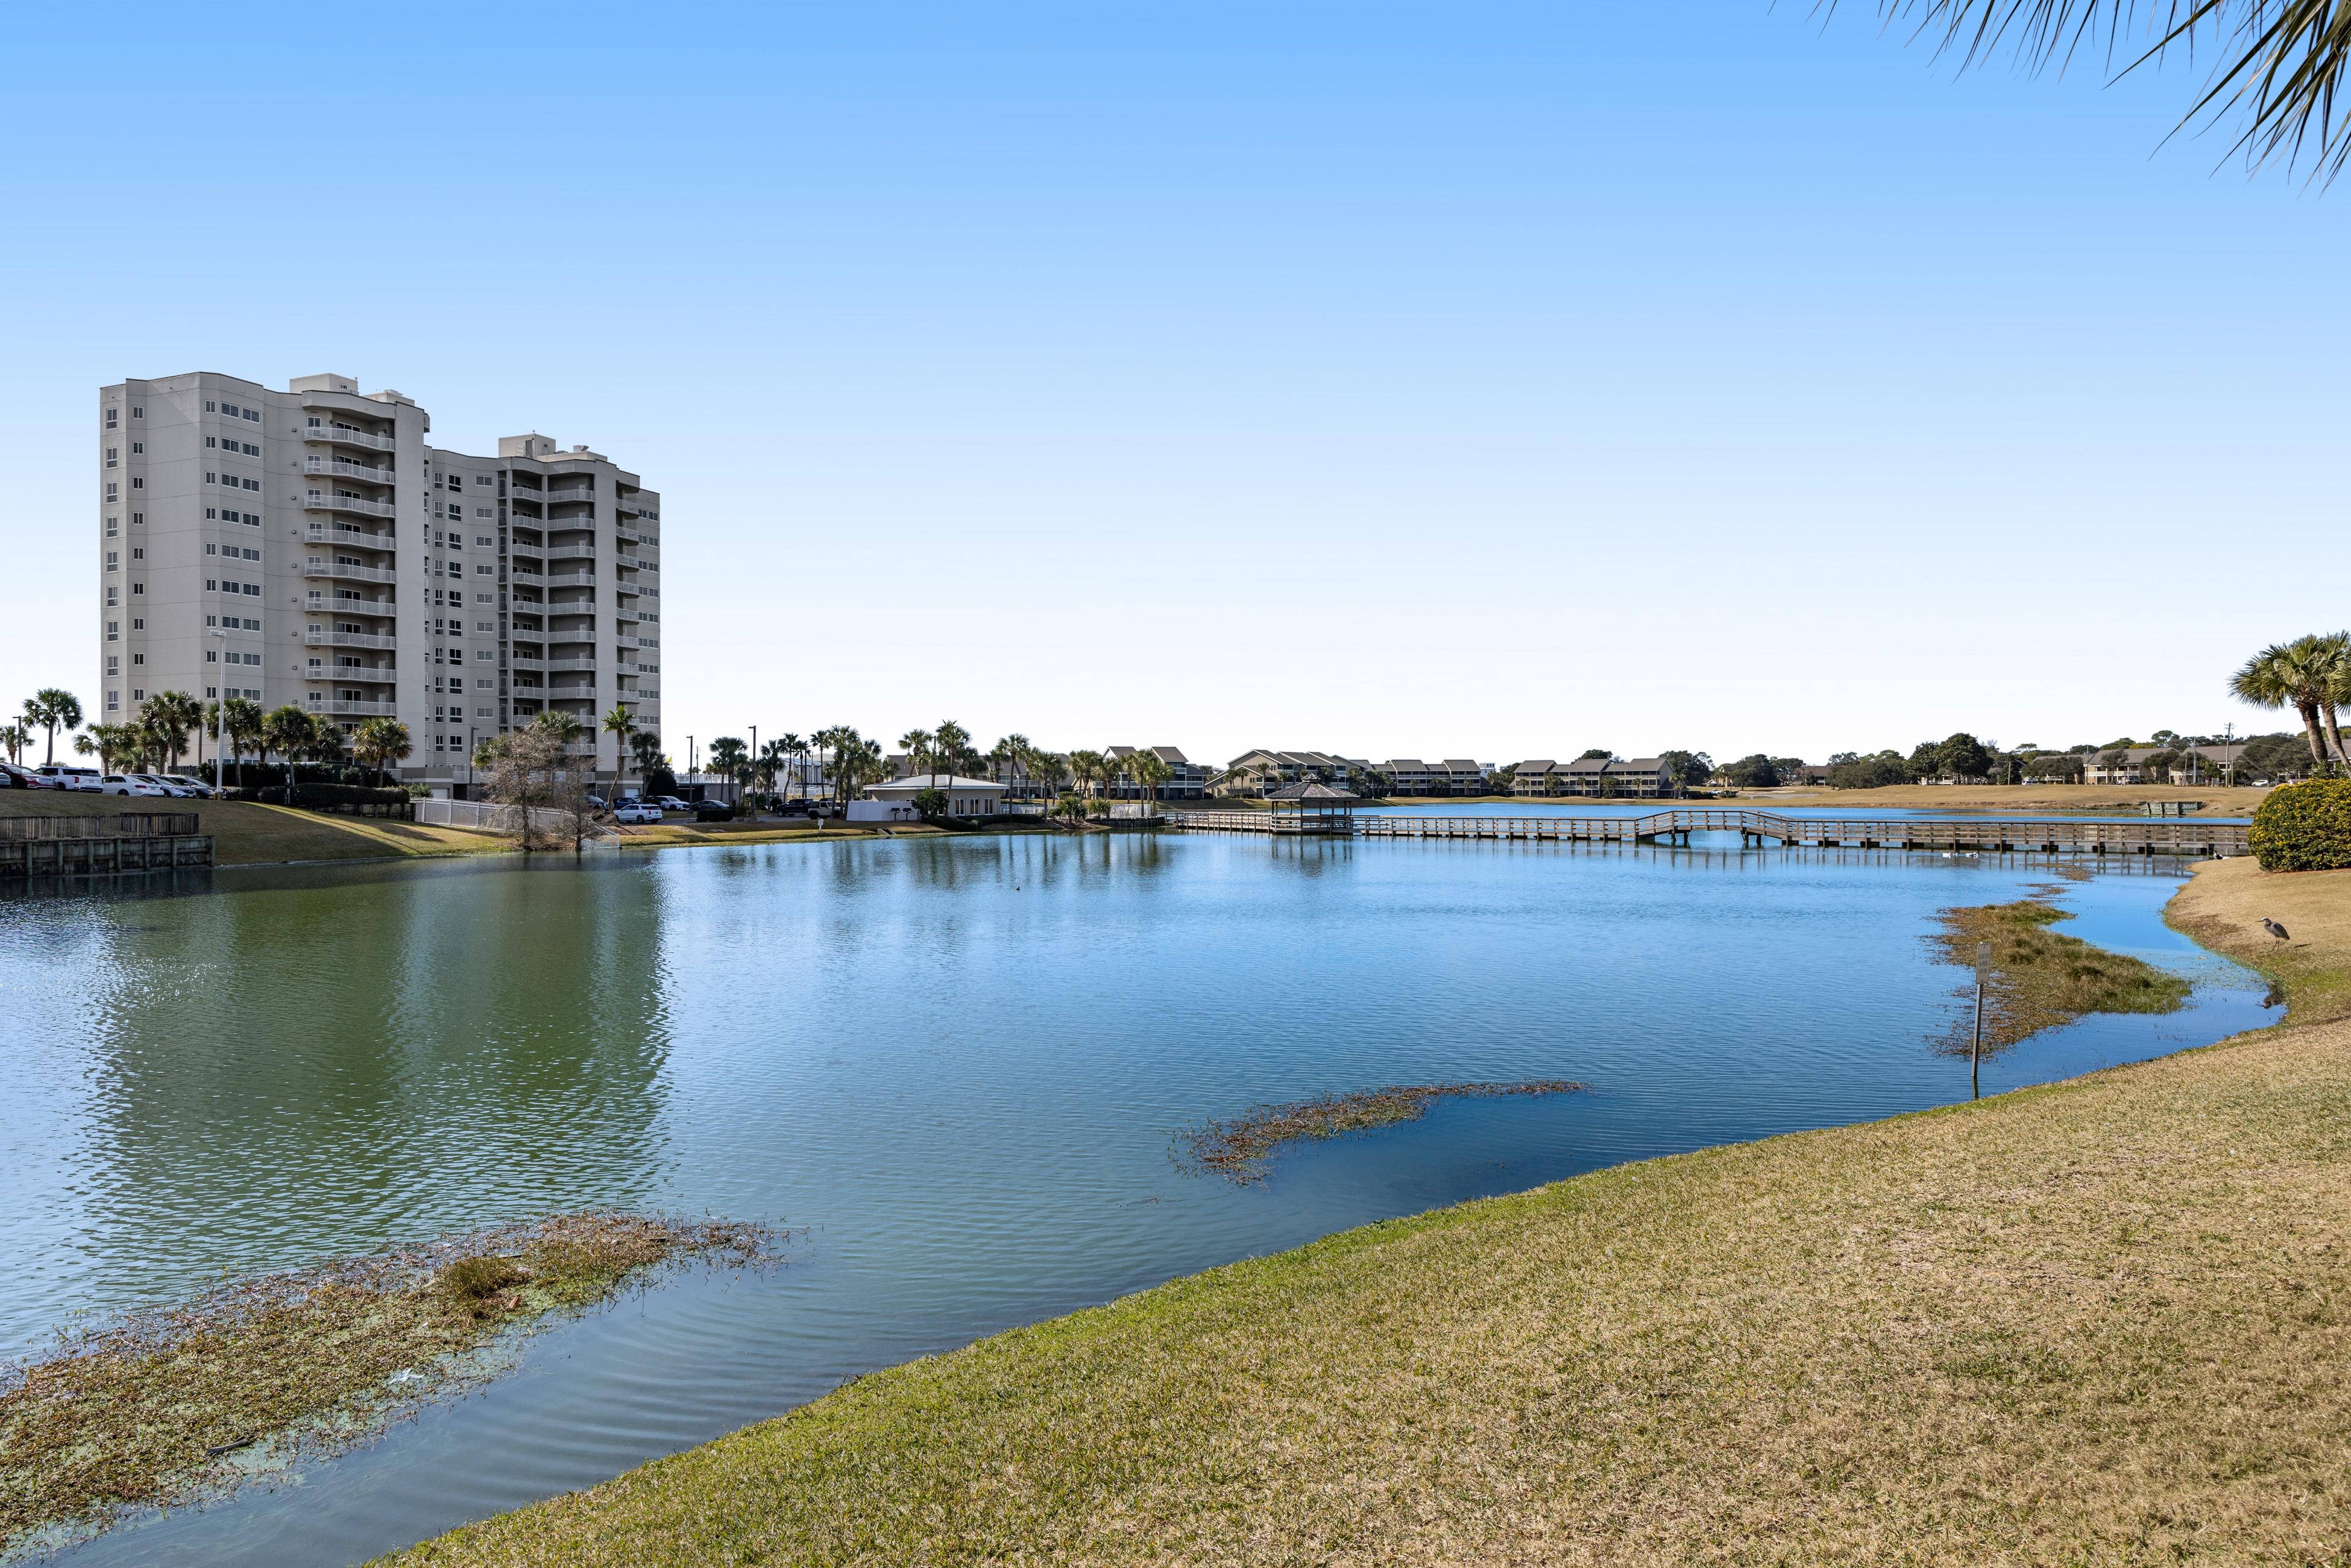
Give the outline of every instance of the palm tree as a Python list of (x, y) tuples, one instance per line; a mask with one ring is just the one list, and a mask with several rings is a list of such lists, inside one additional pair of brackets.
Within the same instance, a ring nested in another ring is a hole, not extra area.
[(638, 767), (641, 781), (647, 780), (652, 773), (664, 765), (665, 759), (658, 735), (649, 731), (638, 730), (631, 737), (630, 746)]
[[(940, 722), (934, 732), (935, 750), (935, 768), (942, 759), (950, 777), (967, 773), (977, 766), (970, 733), (953, 719)], [(935, 770), (932, 779), (935, 789), (937, 776)]]
[(779, 737), (771, 739), (761, 747), (756, 764), (757, 772), (763, 780), (763, 793), (776, 794), (776, 778), (786, 772), (790, 758), (790, 750)]
[(5, 745), (12, 764), (20, 764), (23, 748), (30, 744), (31, 735), (29, 727), (21, 722), (0, 723), (0, 745)]
[(1156, 803), (1158, 790), (1172, 776), (1172, 767), (1155, 753), (1148, 750), (1139, 750), (1130, 760), (1136, 780), (1143, 789), (1145, 800)]
[(317, 737), (310, 715), (298, 705), (286, 704), (264, 715), (256, 745), (261, 764), (266, 768), (271, 751), (281, 752), (287, 758), (287, 784), (290, 788), (293, 782), (293, 765), (298, 757), (308, 749)]
[(406, 726), (391, 717), (375, 717), (360, 725), (351, 737), (353, 755), (381, 777), (387, 771), (388, 763), (403, 760), (413, 753), (412, 737)]
[(121, 771), (124, 766), (139, 760), (146, 740), (136, 724), (100, 724), (90, 727), (89, 737), (105, 771), (110, 773)]
[[(935, 738), (931, 732), (915, 727), (902, 735), (898, 744), (905, 749), (909, 773), (935, 768)], [(935, 788), (936, 778), (935, 769), (931, 774), (932, 788)]]
[(1062, 784), (1071, 774), (1068, 760), (1062, 755), (1041, 749), (1033, 749), (1027, 760), (1032, 778), (1040, 787), (1040, 793), (1049, 800), (1058, 794)]
[(737, 779), (747, 756), (745, 742), (739, 737), (727, 736), (715, 738), (709, 747), (707, 762), (711, 771), (731, 779)]
[(1091, 799), (1094, 792), (1095, 781), (1105, 777), (1105, 759), (1100, 752), (1077, 748), (1067, 755), (1071, 771)]
[(2314, 764), (2323, 770), (2327, 761), (2326, 747), (2319, 727), (2319, 711), (2334, 666), (2309, 645), (2320, 640), (2306, 637), (2287, 644), (2274, 644), (2251, 658), (2231, 680), (2231, 690), (2237, 698), (2252, 706), (2274, 709), (2293, 706), (2301, 716)]
[(2143, 10), (2130, 0), (1877, 0), (1882, 19), (1902, 19), (1971, 66), (2011, 46), (2028, 63), (2064, 62), (2101, 47), (2126, 60), (2125, 73), (2179, 50), (2192, 57), (2210, 52), (2215, 66), (2179, 126), (2232, 112), (2244, 122), (2233, 146), (2252, 164), (2283, 158), (2290, 166), (2306, 151), (2313, 154), (2314, 174), (2332, 179), (2351, 153), (2351, 134), (2337, 120), (2337, 90), (2345, 87), (2346, 19), (2338, 0), (2205, 0), (2146, 9), (2147, 31), (2137, 34)]
[(2351, 703), (2351, 631), (2327, 634), (2314, 634), (2297, 639), (2293, 646), (2305, 650), (2309, 661), (2323, 672), (2318, 699), (2325, 728), (2339, 763), (2351, 763), (2351, 753), (2346, 753), (2337, 721), (2338, 703)]
[(788, 732), (777, 737), (774, 744), (782, 757), (795, 765), (787, 773), (787, 788), (784, 793), (789, 798), (790, 781), (793, 774), (801, 772), (799, 765), (804, 758), (806, 749), (805, 742), (796, 734)]
[(624, 705), (617, 702), (602, 717), (599, 727), (601, 732), (614, 736), (616, 742), (616, 767), (615, 797), (620, 793), (619, 786), (624, 782), (629, 757), (629, 741), (635, 732), (632, 716)]
[(155, 733), (169, 758), (168, 771), (177, 772), (190, 730), (200, 728), (204, 715), (199, 701), (188, 693), (174, 690), (162, 692), (147, 700), (141, 710), (142, 719), (155, 727)]
[(83, 724), (84, 712), (77, 697), (61, 688), (43, 688), (24, 703), (23, 716), (26, 724), (47, 727), (47, 738), (45, 747), (45, 766), (54, 762), (54, 747), (57, 732), (61, 727), (70, 731)]

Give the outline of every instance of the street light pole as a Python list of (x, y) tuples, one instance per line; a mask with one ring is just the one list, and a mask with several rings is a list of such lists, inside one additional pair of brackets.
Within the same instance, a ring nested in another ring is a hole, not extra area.
[[(215, 794), (225, 793), (225, 760), (226, 706), (227, 697), (225, 678), (225, 658), (216, 662), (223, 674), (216, 675), (216, 717), (217, 730), (215, 765)], [(222, 643), (221, 653), (225, 653), (225, 628), (216, 625), (213, 632)]]

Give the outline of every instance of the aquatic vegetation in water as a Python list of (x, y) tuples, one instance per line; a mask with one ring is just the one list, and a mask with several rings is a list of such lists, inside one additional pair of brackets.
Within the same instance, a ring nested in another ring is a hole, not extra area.
[(66, 1333), (53, 1353), (0, 1371), (0, 1551), (66, 1527), (98, 1528), (124, 1509), (195, 1501), (265, 1469), (349, 1448), (431, 1397), (469, 1385), (489, 1373), (477, 1353), (502, 1331), (589, 1307), (688, 1259), (739, 1267), (771, 1257), (775, 1233), (758, 1225), (603, 1212), (547, 1218), (257, 1279), (225, 1282), (192, 1303), (133, 1313)]
[(1511, 1082), (1393, 1085), (1365, 1091), (1252, 1107), (1232, 1119), (1208, 1121), (1177, 1134), (1176, 1153), (1179, 1165), (1197, 1174), (1218, 1174), (1243, 1184), (1263, 1181), (1267, 1159), (1283, 1144), (1306, 1139), (1322, 1140), (1418, 1119), (1431, 1103), (1440, 1098), (1544, 1095), (1582, 1092), (1585, 1085), (1566, 1080), (1530, 1080)]
[[(1942, 929), (1929, 938), (1943, 962), (1972, 968), (1979, 943), (1991, 943), (1992, 972), (1984, 997), (1983, 1048), (1988, 1054), (2091, 1013), (2168, 1013), (2183, 1006), (2193, 988), (2189, 981), (2133, 956), (2114, 953), (2048, 928), (2072, 915), (2037, 897), (2004, 904), (1956, 907), (1939, 912)], [(1973, 1027), (1972, 1006), (1962, 1006), (1951, 1030), (1935, 1039), (1938, 1049), (1963, 1055), (1970, 1050)], [(1972, 1004), (1972, 985), (1955, 994)]]

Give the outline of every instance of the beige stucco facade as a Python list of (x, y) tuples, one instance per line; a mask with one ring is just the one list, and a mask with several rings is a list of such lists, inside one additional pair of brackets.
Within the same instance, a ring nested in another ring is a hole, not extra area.
[(580, 752), (607, 774), (619, 765), (619, 741), (594, 727), (615, 702), (629, 706), (638, 729), (660, 731), (660, 497), (605, 456), (535, 434), (502, 438), (493, 457), (432, 446), (426, 412), (398, 392), (360, 392), (347, 376), (299, 377), (283, 392), (211, 371), (108, 385), (99, 393), (99, 722), (126, 722), (151, 694), (170, 690), (306, 707), (349, 727), (379, 715), (405, 723), (414, 747), (402, 774), (433, 784), (465, 784), (473, 744), (553, 707), (573, 710), (590, 728)]

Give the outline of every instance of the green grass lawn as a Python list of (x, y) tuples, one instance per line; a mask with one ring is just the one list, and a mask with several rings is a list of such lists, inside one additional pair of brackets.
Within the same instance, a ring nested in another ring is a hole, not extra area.
[[(2206, 869), (2175, 904), (2182, 925), (2268, 966), (2295, 989), (2295, 1022), (2210, 1049), (1937, 1112), (1628, 1166), (1516, 1196), (1362, 1228), (866, 1377), (804, 1408), (614, 1479), (429, 1542), (399, 1561), (429, 1564), (977, 1563), (2340, 1563), (2351, 1529), (2351, 1026), (2341, 1018), (2351, 956), (2351, 873), (2274, 878), (2238, 861)], [(2301, 946), (2267, 953), (2259, 915), (2283, 919)]]
[(127, 799), (78, 792), (10, 790), (0, 792), (0, 816), (54, 816), (155, 812), (193, 812), (200, 820), (199, 831), (214, 836), (215, 862), (221, 865), (496, 852), (507, 846), (488, 835), (402, 821), (338, 816), (246, 802), (187, 800)]

